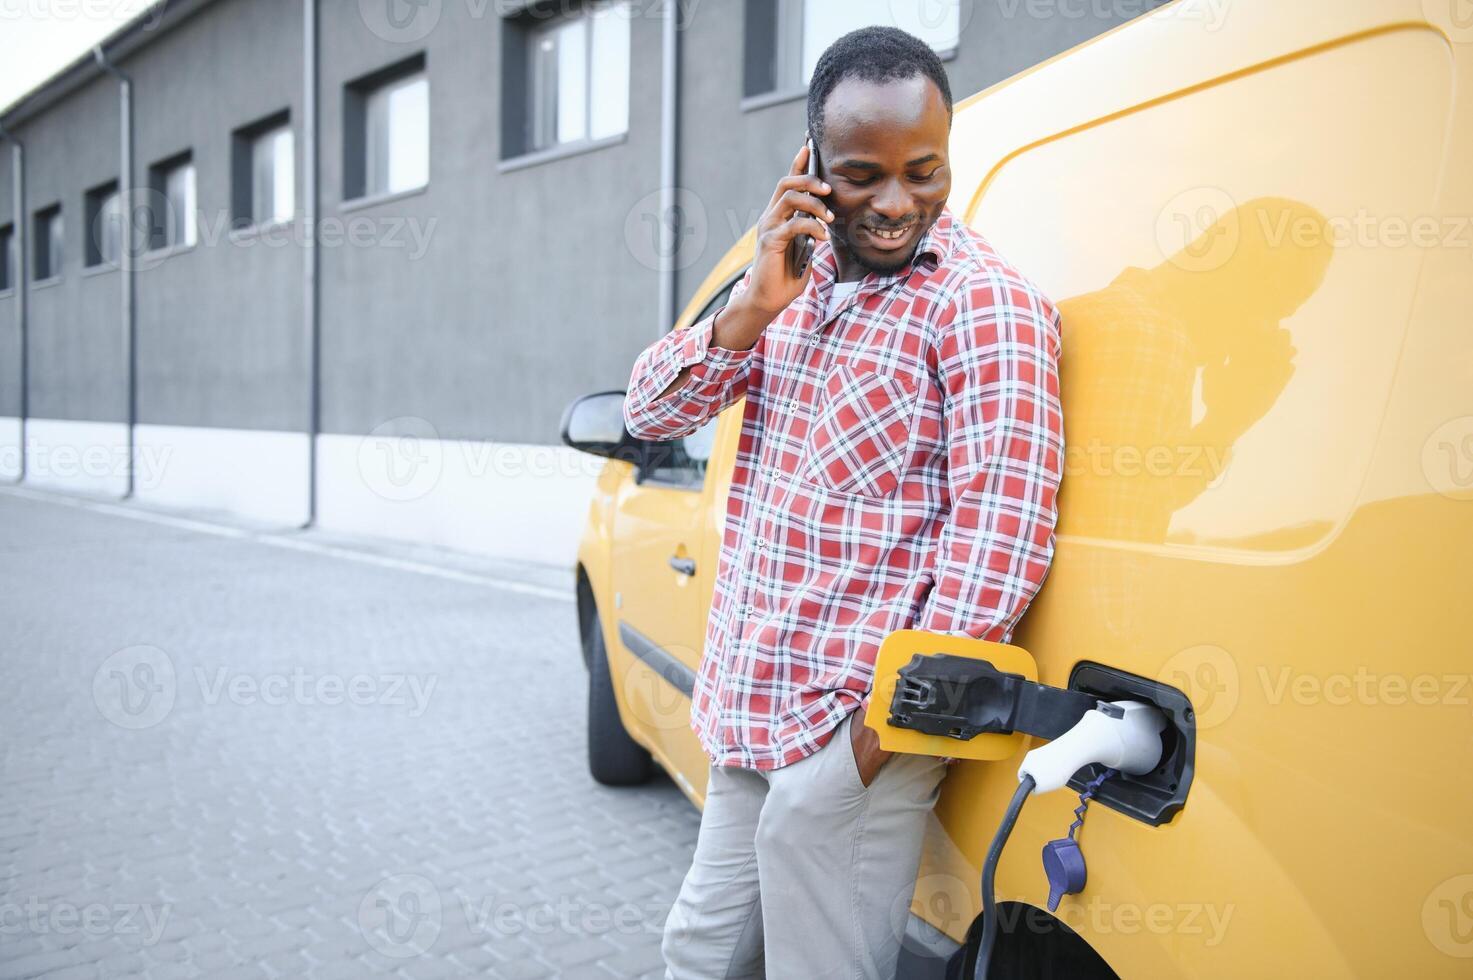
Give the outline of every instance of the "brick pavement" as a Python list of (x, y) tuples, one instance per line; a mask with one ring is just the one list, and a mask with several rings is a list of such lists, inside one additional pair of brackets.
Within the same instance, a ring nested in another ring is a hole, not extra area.
[[(586, 774), (583, 739), (585, 686), (568, 570), (379, 550), (352, 561), (362, 543), (248, 529), (219, 533), (130, 519), (86, 505), (0, 491), (0, 760), (0, 977), (105, 977), (652, 977), (660, 975), (659, 932), (695, 845), (699, 816), (667, 778), (631, 791), (599, 787)], [(447, 573), (416, 571), (415, 562), (438, 562)], [(336, 555), (289, 546), (340, 548)]]

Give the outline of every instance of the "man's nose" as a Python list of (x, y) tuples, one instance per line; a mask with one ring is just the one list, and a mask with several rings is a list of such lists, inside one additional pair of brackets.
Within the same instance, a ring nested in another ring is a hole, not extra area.
[(893, 221), (903, 220), (915, 214), (914, 201), (904, 185), (903, 178), (895, 178), (884, 182), (872, 200), (871, 205), (876, 213)]

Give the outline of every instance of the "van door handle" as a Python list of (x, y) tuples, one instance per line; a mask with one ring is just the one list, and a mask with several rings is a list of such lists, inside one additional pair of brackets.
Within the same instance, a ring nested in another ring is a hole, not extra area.
[(676, 571), (689, 576), (694, 576), (696, 569), (696, 564), (693, 558), (682, 558), (675, 556), (671, 556), (668, 560), (670, 567)]

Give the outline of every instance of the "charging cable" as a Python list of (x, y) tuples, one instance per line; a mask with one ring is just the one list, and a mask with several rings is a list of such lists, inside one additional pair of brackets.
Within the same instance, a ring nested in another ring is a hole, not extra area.
[(990, 845), (982, 868), (983, 932), (973, 980), (987, 980), (998, 931), (995, 889), (996, 867), (1028, 796), (1062, 788), (1077, 771), (1095, 763), (1133, 775), (1148, 773), (1159, 764), (1163, 750), (1161, 734), (1167, 725), (1164, 715), (1153, 706), (1134, 701), (1100, 702), (1066, 733), (1026, 754), (1018, 770), (1019, 783)]

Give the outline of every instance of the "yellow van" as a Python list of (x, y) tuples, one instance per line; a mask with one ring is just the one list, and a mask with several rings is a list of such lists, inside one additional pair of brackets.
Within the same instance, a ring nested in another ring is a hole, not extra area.
[[(1079, 797), (1066, 791), (1040, 796), (1024, 810), (996, 876), (1007, 959), (1043, 975), (1473, 977), (1473, 199), (1473, 4), (1458, 0), (1180, 0), (957, 104), (952, 134), (953, 210), (1060, 303), (1067, 456), (1054, 565), (1013, 641), (1033, 654), (1041, 683), (1088, 690), (1088, 675), (1131, 679), (1184, 697), (1192, 732), (1180, 778), (1149, 807), (1096, 798), (1081, 837), (1089, 863), (1088, 886), (1049, 915), (1041, 847), (1066, 832)], [(623, 435), (619, 391), (579, 399), (563, 418), (568, 444), (610, 457), (598, 482), (576, 568), (578, 606), (590, 676), (590, 766), (603, 782), (638, 782), (658, 763), (699, 807), (708, 763), (686, 722), (701, 650), (744, 399), (685, 440), (651, 445)], [(963, 941), (979, 912), (979, 867), (1017, 780), (1014, 760), (958, 763), (943, 784), (912, 903), (914, 941), (943, 950)], [(714, 268), (676, 328), (718, 309), (754, 252), (751, 231)]]

